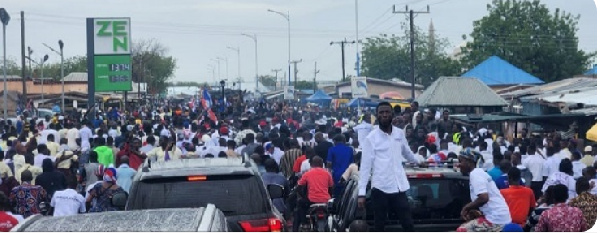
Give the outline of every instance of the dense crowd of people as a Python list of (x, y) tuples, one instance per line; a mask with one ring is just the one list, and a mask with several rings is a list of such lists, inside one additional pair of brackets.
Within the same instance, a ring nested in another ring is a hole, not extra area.
[(40, 203), (49, 203), (53, 216), (74, 215), (80, 213), (120, 210), (111, 203), (111, 197), (129, 192), (134, 174), (145, 161), (156, 162), (183, 159), (210, 158), (246, 158), (252, 160), (262, 174), (265, 185), (276, 184), (285, 188), (286, 197), (273, 200), (275, 207), (289, 219), (294, 219), (293, 230), (297, 231), (310, 203), (323, 203), (341, 193), (350, 176), (359, 176), (359, 207), (363, 207), (366, 186), (370, 179), (375, 210), (375, 230), (383, 230), (388, 211), (401, 217), (403, 230), (413, 230), (406, 192), (410, 187), (402, 163), (412, 163), (426, 167), (440, 162), (455, 161), (459, 170), (470, 177), (471, 202), (460, 212), (466, 222), (457, 231), (500, 231), (507, 227), (536, 231), (585, 231), (594, 224), (596, 217), (596, 146), (556, 132), (532, 133), (524, 130), (510, 141), (502, 133), (482, 127), (461, 124), (451, 119), (449, 111), (418, 107), (417, 101), (404, 111), (384, 103), (373, 109), (364, 109), (359, 117), (355, 109), (343, 108), (331, 109), (312, 106), (260, 101), (230, 104), (218, 118), (212, 112), (193, 105), (166, 103), (124, 111), (114, 108), (95, 115), (91, 121), (83, 114), (61, 115), (39, 119), (20, 115), (16, 121), (1, 121), (0, 186), (0, 220), (9, 219), (12, 224), (32, 215), (41, 214)]

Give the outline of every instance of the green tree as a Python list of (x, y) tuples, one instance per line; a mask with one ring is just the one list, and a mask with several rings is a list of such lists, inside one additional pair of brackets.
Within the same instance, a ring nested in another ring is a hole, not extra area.
[(148, 92), (151, 94), (161, 93), (165, 91), (167, 87), (167, 83), (172, 77), (176, 68), (176, 59), (171, 56), (167, 56), (168, 49), (163, 45), (153, 39), (148, 40), (141, 40), (133, 43), (132, 50), (132, 78), (134, 82), (140, 82), (147, 83), (148, 87)]
[(301, 81), (297, 81), (296, 85), (295, 86), (295, 90), (313, 90), (314, 88), (314, 83), (310, 81), (307, 81), (303, 80)]
[[(393, 78), (397, 78), (404, 81), (412, 82), (410, 75), (410, 35), (405, 24), (403, 26), (404, 34), (399, 36), (383, 34), (377, 37), (367, 38), (362, 51), (362, 65), (363, 75), (370, 77), (389, 80)], [(416, 83), (428, 86), (440, 76), (454, 76), (460, 74), (460, 66), (459, 62), (452, 60), (445, 51), (449, 44), (447, 40), (437, 35), (427, 35), (417, 28), (415, 28), (415, 75)]]
[(467, 69), (472, 68), (490, 56), (495, 55), (547, 82), (559, 80), (583, 73), (596, 53), (588, 54), (578, 48), (578, 39), (576, 35), (579, 15), (575, 16), (556, 8), (553, 13), (543, 4), (539, 0), (529, 1), (505, 0), (495, 0), (487, 6), (489, 14), (473, 23), (474, 28), (470, 36), (473, 40), (463, 50), (462, 64)]
[(276, 78), (274, 76), (268, 75), (261, 75), (263, 76), (259, 76), (259, 81), (265, 86), (276, 86)]

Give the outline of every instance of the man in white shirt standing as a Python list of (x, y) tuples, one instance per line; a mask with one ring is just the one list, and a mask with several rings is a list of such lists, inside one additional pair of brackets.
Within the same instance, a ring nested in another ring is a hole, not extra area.
[(544, 183), (543, 174), (543, 166), (546, 160), (541, 153), (541, 151), (537, 149), (535, 145), (530, 145), (527, 150), (528, 157), (526, 161), (522, 162), (525, 166), (532, 174), (531, 186), (530, 187), (534, 192), (536, 200), (542, 196), (541, 188), (542, 189)]
[[(476, 162), (481, 155), (471, 148), (467, 148), (459, 154), (459, 166), (460, 170), (463, 175), (469, 175), (470, 183), (470, 195), (472, 201), (462, 208), (461, 215), (467, 222), (460, 226), (456, 231), (470, 231), (499, 232), (503, 229), (505, 225), (511, 223), (512, 221), (508, 206), (505, 200), (490, 175), (480, 168), (476, 168)], [(483, 216), (477, 216), (480, 214), (473, 214), (479, 210)]]
[(373, 127), (367, 119), (371, 119), (371, 117), (369, 113), (365, 114), (361, 123), (353, 128), (353, 130), (357, 133), (358, 137), (359, 144), (359, 148), (362, 148), (362, 146), (366, 137), (371, 131)]
[(398, 217), (402, 226), (402, 231), (413, 231), (414, 228), (406, 192), (410, 187), (408, 180), (401, 161), (403, 158), (409, 162), (417, 163), (414, 153), (410, 149), (404, 131), (392, 125), (392, 106), (387, 102), (381, 102), (377, 107), (377, 118), (379, 122), (379, 127), (375, 127), (366, 137), (362, 148), (363, 154), (361, 159), (360, 178), (358, 185), (358, 206), (361, 210), (365, 208), (367, 183), (371, 180), (371, 199), (373, 203), (375, 226), (374, 231), (384, 231), (388, 212), (394, 212)]
[(77, 144), (76, 139), (79, 138), (79, 132), (74, 123), (69, 123), (70, 129), (67, 131), (66, 136), (66, 137), (68, 141), (68, 145), (70, 150), (73, 151), (77, 150), (79, 147)]
[(50, 153), (46, 145), (45, 144), (41, 144), (37, 146), (37, 149), (38, 153), (34, 158), (34, 163), (33, 165), (38, 167), (42, 167), (43, 160), (46, 159), (50, 159), (54, 162), (56, 158), (51, 156), (50, 157)]
[(64, 190), (60, 191), (56, 191), (52, 197), (50, 205), (54, 208), (54, 212), (53, 216), (65, 216), (76, 215), (79, 213), (85, 213), (86, 209), (85, 198), (75, 190), (77, 183), (75, 179), (68, 179), (68, 188)]
[(88, 124), (84, 124), (82, 128), (79, 131), (79, 135), (81, 139), (81, 145), (82, 151), (86, 151), (90, 149), (91, 147), (89, 140), (89, 139), (93, 137), (93, 134), (91, 130), (88, 126)]

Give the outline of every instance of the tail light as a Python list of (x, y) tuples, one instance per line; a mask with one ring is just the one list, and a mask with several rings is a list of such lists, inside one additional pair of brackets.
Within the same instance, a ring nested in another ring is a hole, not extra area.
[(240, 221), (239, 223), (244, 231), (247, 232), (281, 232), (282, 230), (282, 224), (280, 220), (276, 218), (271, 218), (269, 219), (256, 220)]
[(317, 214), (317, 218), (319, 219), (323, 219), (325, 216), (326, 215), (322, 212), (318, 212)]

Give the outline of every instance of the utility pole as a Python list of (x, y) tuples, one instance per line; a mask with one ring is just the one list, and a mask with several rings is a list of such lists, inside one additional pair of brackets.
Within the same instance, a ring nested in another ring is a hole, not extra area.
[(342, 81), (345, 81), (346, 77), (345, 76), (345, 45), (348, 44), (353, 44), (357, 42), (355, 41), (347, 41), (345, 38), (343, 41), (335, 42), (330, 42), (330, 45), (336, 44), (340, 44), (341, 45), (342, 59)]
[(294, 65), (294, 87), (296, 86), (297, 82), (297, 74), (298, 72), (297, 67), (297, 63), (301, 63), (302, 61), (302, 59), (298, 60), (290, 61), (290, 63)]
[[(26, 81), (25, 66), (25, 24), (24, 11), (20, 11), (21, 19), (21, 53), (22, 59), (21, 57), (22, 73), (22, 92), (23, 96), (22, 101), (23, 107), (26, 107), (27, 99)], [(29, 56), (31, 56), (31, 50), (28, 46), (29, 52)], [(30, 71), (31, 69), (31, 63), (30, 61), (29, 65)]]
[(284, 86), (282, 85), (281, 84), (284, 84), (281, 82), (279, 82), (278, 76), (278, 72), (280, 72), (283, 70), (281, 69), (271, 69), (272, 72), (275, 72), (275, 81), (276, 83), (280, 83), (280, 85), (280, 86)]
[(396, 11), (396, 7), (397, 6), (393, 5), (393, 13), (400, 13), (404, 14), (409, 13), (410, 21), (410, 33), (411, 65), (411, 76), (412, 80), (411, 85), (411, 97), (414, 102), (415, 96), (415, 65), (414, 56), (415, 58), (414, 49), (414, 13), (430, 13), (430, 9), (428, 4), (427, 9), (428, 10), (424, 12), (418, 11), (420, 12), (416, 12), (412, 10), (408, 10), (408, 6), (406, 6), (405, 11)]
[(314, 84), (313, 90), (314, 88), (314, 92), (316, 92), (317, 88), (316, 78), (318, 73), (321, 71), (317, 70), (317, 62), (315, 61), (314, 71), (313, 86)]

